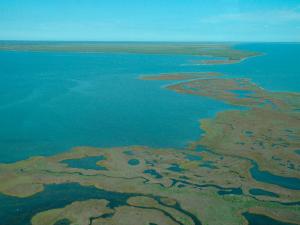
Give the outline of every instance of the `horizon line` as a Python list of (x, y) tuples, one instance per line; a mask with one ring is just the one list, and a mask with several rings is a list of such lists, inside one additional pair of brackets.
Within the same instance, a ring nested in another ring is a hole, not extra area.
[(59, 42), (80, 43), (85, 43), (89, 42), (94, 43), (300, 43), (300, 41), (249, 41), (235, 41), (231, 40), (219, 41), (214, 40), (212, 41), (205, 40), (199, 41), (187, 41), (161, 40), (144, 40), (146, 41), (138, 40), (38, 40), (32, 39), (34, 40), (27, 39), (29, 40), (21, 39), (0, 39), (0, 42)]

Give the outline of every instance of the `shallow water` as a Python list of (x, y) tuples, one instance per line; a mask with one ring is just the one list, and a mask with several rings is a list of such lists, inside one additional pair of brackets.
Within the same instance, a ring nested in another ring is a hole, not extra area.
[(137, 159), (130, 159), (128, 162), (128, 164), (132, 166), (136, 166), (140, 164), (140, 161)]
[(199, 66), (192, 65), (190, 61), (200, 57), (163, 55), (78, 53), (0, 52), (0, 122), (1, 126), (0, 135), (0, 162), (10, 162), (26, 158), (35, 155), (50, 155), (67, 150), (72, 147), (83, 145), (105, 147), (131, 145), (146, 145), (154, 147), (170, 147), (181, 148), (201, 135), (198, 122), (200, 118), (212, 117), (216, 112), (233, 108), (221, 102), (198, 96), (183, 95), (161, 88), (170, 82), (156, 81), (144, 81), (136, 79), (141, 75), (147, 75), (172, 72), (183, 72), (212, 71), (223, 72), (232, 77), (246, 77), (270, 90), (300, 91), (300, 70), (296, 56), (300, 51), (300, 44), (240, 44), (237, 48), (262, 52), (266, 55), (248, 59), (238, 64), (227, 65)]
[(77, 159), (70, 159), (62, 161), (62, 163), (65, 163), (69, 166), (67, 167), (83, 169), (100, 170), (106, 170), (106, 168), (102, 166), (97, 165), (97, 162), (104, 160), (106, 158), (103, 156), (96, 156), (92, 157), (88, 157)]
[[(226, 73), (230, 77), (246, 77), (269, 90), (300, 91), (300, 68), (294, 56), (300, 52), (300, 44), (244, 44), (237, 47), (266, 53), (265, 55), (249, 59), (235, 65), (197, 66), (188, 63), (196, 57), (185, 56), (120, 54), (7, 52), (0, 52), (0, 125), (0, 162), (11, 162), (36, 155), (52, 155), (80, 145), (102, 147), (132, 145), (147, 145), (153, 147), (169, 147), (180, 148), (197, 139), (202, 133), (199, 127), (199, 119), (214, 116), (217, 112), (234, 108), (221, 102), (199, 96), (183, 95), (164, 89), (168, 81), (145, 81), (136, 79), (141, 75), (175, 72), (217, 71)], [(27, 224), (32, 215), (40, 211), (63, 206), (77, 200), (96, 198), (107, 198), (115, 204), (121, 204), (117, 199), (124, 202), (128, 196), (77, 186), (63, 185), (59, 186), (52, 185), (43, 192), (26, 199), (21, 199), (0, 195), (0, 202), (5, 203), (0, 206), (0, 214), (2, 221), (9, 221), (9, 224)], [(296, 190), (300, 190), (300, 179), (278, 176), (260, 170), (254, 161), (250, 171), (254, 179), (258, 181)], [(88, 157), (86, 158), (63, 161), (70, 167), (88, 169), (106, 169), (95, 164), (103, 158)], [(250, 224), (285, 225), (268, 217), (244, 213)], [(197, 185), (197, 188), (211, 187), (218, 188), (218, 195), (243, 195), (241, 188), (224, 188), (211, 184)], [(210, 169), (217, 169), (216, 165), (202, 160), (201, 156), (186, 154), (186, 160), (199, 161), (199, 166)], [(265, 191), (261, 189), (251, 189), (250, 194), (276, 197), (275, 193)], [(159, 179), (164, 177), (155, 170), (148, 169), (143, 172)], [(182, 169), (174, 163), (168, 170), (181, 174)], [(241, 98), (251, 93), (240, 91), (232, 91)], [(128, 165), (137, 166), (140, 162), (136, 159), (130, 159)], [(179, 182), (178, 186), (188, 184), (188, 181), (173, 181)], [(246, 136), (252, 137), (251, 131), (245, 131)], [(132, 155), (132, 151), (127, 151), (126, 155)], [(59, 201), (51, 202), (57, 197)], [(295, 151), (300, 154), (300, 150)]]
[(231, 92), (238, 98), (246, 98), (250, 96), (250, 95), (254, 93), (253, 91), (238, 90), (231, 90), (233, 91), (229, 91)]
[(200, 118), (213, 116), (217, 111), (230, 108), (230, 106), (217, 101), (198, 96), (180, 95), (161, 87), (169, 82), (153, 81), (145, 81), (137, 79), (140, 75), (168, 72), (188, 71), (189, 67), (181, 65), (196, 57), (185, 56), (118, 54), (62, 53), (0, 52), (0, 122), (1, 126), (0, 135), (0, 162), (10, 162), (26, 158), (35, 155), (50, 155), (67, 150), (75, 146), (96, 146), (103, 147), (131, 145), (146, 145), (154, 147), (171, 147), (180, 148), (185, 146), (189, 141), (197, 139), (201, 134), (198, 121)]

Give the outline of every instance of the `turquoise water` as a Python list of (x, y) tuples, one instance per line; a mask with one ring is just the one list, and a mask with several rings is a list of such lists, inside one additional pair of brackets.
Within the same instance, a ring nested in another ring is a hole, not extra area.
[(184, 147), (189, 141), (197, 139), (201, 135), (198, 120), (204, 117), (210, 117), (220, 110), (229, 109), (228, 105), (202, 97), (178, 94), (161, 87), (169, 82), (144, 81), (137, 79), (140, 75), (166, 72), (187, 71), (193, 69), (182, 65), (195, 57), (187, 56), (176, 56), (120, 54), (64, 53), (1, 52), (0, 53), (0, 122), (1, 126), (0, 135), (0, 162), (10, 162), (26, 158), (33, 155), (49, 155), (64, 151), (75, 146), (98, 146), (103, 147), (133, 145), (145, 145), (155, 147)]
[[(300, 44), (244, 44), (237, 47), (267, 53), (263, 56), (256, 57), (234, 65), (201, 66), (187, 65), (195, 57), (185, 56), (120, 54), (62, 53), (0, 52), (0, 162), (11, 162), (35, 155), (52, 155), (80, 145), (107, 147), (112, 146), (137, 145), (146, 145), (154, 147), (172, 147), (179, 148), (198, 138), (201, 134), (198, 121), (201, 118), (212, 117), (216, 112), (233, 108), (221, 102), (197, 96), (183, 95), (161, 88), (169, 82), (159, 81), (143, 81), (136, 78), (141, 75), (174, 72), (216, 71), (225, 73), (231, 77), (246, 77), (270, 90), (300, 91), (300, 69), (297, 57), (300, 52)], [(35, 212), (66, 205), (73, 201), (94, 198), (106, 198), (117, 204), (121, 204), (117, 199), (124, 202), (127, 196), (101, 191), (97, 191), (77, 186), (48, 186), (45, 191), (27, 199), (21, 199), (0, 195), (1, 206), (0, 213), (2, 220), (10, 221), (10, 224), (19, 224), (16, 220), (26, 223)], [(300, 186), (299, 179), (280, 177), (260, 170), (255, 166), (250, 170), (254, 179), (292, 189), (299, 190)], [(82, 159), (65, 161), (70, 167), (90, 169), (103, 169), (95, 164), (102, 158), (89, 157)], [(246, 216), (250, 224), (285, 224), (267, 217), (247, 214)], [(218, 187), (218, 194), (223, 195), (232, 194), (239, 195), (243, 193), (240, 188), (228, 189), (212, 185), (199, 185), (198, 188), (209, 187)], [(157, 178), (163, 178), (156, 170), (146, 170), (143, 172)], [(253, 195), (273, 195), (262, 190), (251, 189)], [(202, 166), (212, 169), (217, 168), (209, 162), (199, 162)], [(188, 160), (203, 160), (195, 155), (187, 155)], [(174, 164), (170, 169), (175, 172), (181, 172), (181, 168)], [(133, 166), (138, 165), (139, 161), (132, 159), (127, 162)], [(249, 93), (235, 92), (242, 98)], [(17, 210), (22, 210), (17, 214), (23, 218), (15, 217)], [(127, 150), (128, 156), (133, 153)], [(181, 180), (179, 185), (186, 184)], [(59, 198), (58, 202), (52, 200)]]
[(33, 155), (50, 155), (67, 150), (72, 147), (84, 145), (105, 147), (131, 145), (146, 145), (154, 147), (184, 147), (189, 141), (197, 139), (201, 134), (198, 122), (200, 118), (212, 117), (215, 113), (232, 107), (217, 101), (197, 96), (183, 95), (161, 88), (169, 82), (137, 80), (137, 76), (169, 72), (210, 71), (225, 72), (228, 76), (252, 78), (256, 82), (270, 90), (300, 91), (300, 70), (296, 56), (300, 51), (300, 44), (243, 44), (236, 47), (265, 53), (265, 55), (248, 59), (239, 64), (208, 66), (196, 66), (188, 63), (196, 57), (186, 56), (122, 54), (64, 53), (0, 52), (0, 122), (1, 126), (0, 135), (0, 162), (10, 162), (26, 158)]
[(67, 167), (83, 169), (100, 170), (106, 170), (106, 168), (102, 166), (97, 165), (97, 161), (98, 162), (105, 159), (105, 157), (103, 156), (96, 156), (94, 157), (88, 157), (77, 159), (71, 159), (62, 161), (62, 163), (65, 163), (69, 166)]
[(300, 43), (254, 43), (252, 44), (240, 44), (235, 47), (239, 49), (254, 51), (263, 53), (263, 55), (261, 56), (250, 58), (240, 63), (227, 65), (205, 66), (200, 66), (201, 68), (206, 70), (208, 69), (225, 73), (232, 77), (243, 77), (252, 79), (254, 82), (268, 90), (275, 91), (293, 91), (300, 92), (300, 70), (299, 63)]
[(167, 169), (174, 172), (178, 172), (179, 173), (184, 171), (184, 169), (180, 167), (181, 166), (177, 164), (173, 164), (168, 168)]
[(136, 166), (140, 164), (140, 161), (137, 159), (130, 159), (128, 162), (128, 164), (132, 166)]
[(237, 98), (246, 98), (250, 96), (251, 94), (255, 94), (254, 93), (253, 91), (239, 90), (232, 90), (231, 92), (236, 95)]

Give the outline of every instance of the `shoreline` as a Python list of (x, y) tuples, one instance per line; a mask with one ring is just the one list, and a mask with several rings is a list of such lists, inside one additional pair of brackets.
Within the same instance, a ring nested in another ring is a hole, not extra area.
[[(297, 173), (299, 162), (296, 156), (295, 148), (298, 142), (288, 139), (289, 135), (297, 135), (299, 114), (292, 111), (300, 105), (300, 94), (291, 97), (289, 92), (284, 93), (267, 91), (248, 79), (244, 78), (221, 78), (222, 74), (213, 72), (181, 72), (142, 76), (137, 79), (152, 81), (158, 80), (171, 81), (179, 81), (175, 84), (169, 84), (166, 89), (182, 94), (191, 94), (216, 99), (235, 106), (247, 107), (246, 110), (232, 110), (219, 112), (212, 118), (205, 118), (200, 120), (200, 125), (205, 134), (197, 140), (191, 141), (190, 146), (181, 149), (167, 148), (153, 148), (145, 146), (129, 146), (106, 148), (84, 147), (76, 147), (68, 151), (50, 156), (34, 156), (27, 159), (13, 163), (0, 163), (0, 194), (17, 198), (24, 199), (43, 194), (48, 185), (75, 183), (84, 187), (91, 186), (97, 189), (126, 194), (137, 193), (141, 196), (151, 196), (151, 199), (139, 198), (134, 200), (129, 207), (139, 207), (141, 213), (147, 214), (147, 207), (166, 212), (173, 221), (188, 221), (194, 221), (187, 224), (197, 224), (193, 218), (199, 219), (200, 223), (213, 224), (215, 220), (224, 221), (223, 225), (233, 225), (248, 224), (242, 213), (250, 212), (257, 206), (262, 207), (258, 210), (263, 215), (286, 222), (297, 223), (300, 209), (300, 192), (279, 183), (269, 183), (266, 179), (262, 181), (255, 178), (251, 172), (253, 162), (257, 163), (257, 172), (263, 174), (264, 170), (281, 177), (287, 178)], [(56, 218), (58, 222), (67, 219), (74, 219), (71, 215), (77, 212), (73, 204), (40, 212), (33, 217), (42, 221), (54, 212), (65, 212), (67, 218)], [(87, 219), (98, 220), (109, 223), (112, 219), (118, 219), (118, 213), (125, 209), (117, 206), (113, 208), (103, 208), (111, 213), (111, 218), (95, 218), (89, 215)], [(93, 168), (84, 168), (82, 159), (95, 158)], [(257, 195), (250, 193), (253, 188), (273, 194), (271, 195)], [(282, 213), (276, 218), (268, 208)], [(93, 209), (94, 205), (89, 202), (82, 202)], [(156, 199), (165, 198), (166, 205)], [(211, 209), (211, 205), (217, 205), (219, 210)], [(162, 214), (152, 211), (155, 215), (164, 218)], [(183, 211), (178, 210), (171, 205), (180, 206)], [(66, 163), (67, 159), (75, 161), (71, 164)], [(80, 215), (84, 216), (87, 212), (83, 210)]]

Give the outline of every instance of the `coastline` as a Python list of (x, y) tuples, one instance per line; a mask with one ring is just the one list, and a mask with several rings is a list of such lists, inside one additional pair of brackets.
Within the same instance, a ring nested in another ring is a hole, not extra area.
[[(0, 164), (0, 192), (10, 201), (10, 197), (25, 199), (33, 198), (37, 195), (47, 194), (46, 190), (49, 185), (61, 185), (74, 183), (81, 185), (79, 189), (90, 186), (100, 190), (111, 191), (118, 194), (138, 194), (139, 198), (131, 200), (128, 205), (109, 207), (102, 205), (100, 210), (111, 213), (112, 221), (120, 219), (119, 214), (127, 207), (144, 208), (140, 213), (147, 215), (149, 208), (153, 209), (152, 213), (162, 219), (171, 219), (174, 223), (184, 217), (183, 222), (190, 221), (186, 224), (197, 224), (193, 218), (199, 218), (199, 223), (214, 224), (214, 220), (223, 221), (223, 225), (248, 224), (242, 213), (248, 212), (259, 214), (278, 220), (296, 224), (299, 219), (299, 210), (300, 194), (298, 190), (282, 185), (280, 180), (270, 184), (267, 179), (262, 181), (255, 178), (251, 172), (253, 165), (252, 161), (258, 164), (257, 172), (262, 174), (266, 171), (281, 178), (297, 178), (299, 161), (295, 156), (297, 143), (293, 141), (281, 140), (277, 137), (297, 134), (297, 128), (299, 113), (293, 111), (298, 107), (299, 92), (291, 97), (289, 92), (284, 93), (267, 91), (248, 79), (236, 78), (221, 78), (222, 74), (211, 72), (182, 72), (143, 76), (137, 78), (149, 81), (161, 80), (178, 82), (165, 86), (165, 88), (180, 93), (196, 95), (216, 99), (237, 106), (245, 107), (245, 110), (234, 110), (218, 112), (214, 118), (200, 120), (200, 125), (206, 133), (186, 149), (158, 148), (152, 148), (144, 146), (127, 146), (116, 148), (106, 148), (78, 147), (66, 152), (46, 157), (34, 157), (13, 163)], [(66, 204), (54, 209), (48, 209), (35, 215), (33, 221), (42, 221), (57, 212), (65, 212), (67, 218), (57, 218), (56, 223), (68, 218), (73, 223), (79, 220), (73, 217), (81, 203), (93, 211), (95, 206), (93, 201), (86, 202)], [(98, 158), (93, 163), (101, 169), (86, 169), (80, 161), (90, 157)], [(273, 195), (256, 195), (251, 193), (251, 189), (259, 189)], [(84, 210), (78, 215), (89, 220), (95, 216)], [(102, 222), (111, 222), (110, 218), (97, 218)], [(218, 205), (218, 212), (210, 208), (211, 205)], [(67, 160), (75, 160), (79, 163), (67, 164)], [(157, 200), (163, 198), (169, 205)], [(280, 212), (280, 216), (276, 216), (272, 211)], [(285, 123), (274, 123), (274, 121), (285, 121)], [(146, 221), (151, 222), (151, 218), (145, 217)], [(267, 150), (272, 147), (273, 153)], [(174, 206), (180, 206), (181, 211)], [(258, 140), (263, 136), (265, 140)], [(203, 205), (199, 206), (200, 201)]]

